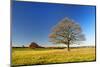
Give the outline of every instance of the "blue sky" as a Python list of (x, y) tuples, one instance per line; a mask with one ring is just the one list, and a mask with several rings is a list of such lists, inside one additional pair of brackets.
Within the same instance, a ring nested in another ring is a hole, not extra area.
[(49, 40), (48, 36), (51, 32), (52, 27), (56, 24), (61, 20), (66, 17), (67, 17), (73, 20), (81, 26), (84, 34), (86, 38), (85, 44), (92, 44), (92, 46), (95, 42), (95, 6), (86, 6), (76, 5), (60, 4), (41, 3), (37, 2), (25, 2), (13, 1), (12, 8), (12, 44), (14, 45), (23, 46), (21, 45), (26, 45), (32, 42), (35, 42), (39, 44), (40, 45), (53, 45)]

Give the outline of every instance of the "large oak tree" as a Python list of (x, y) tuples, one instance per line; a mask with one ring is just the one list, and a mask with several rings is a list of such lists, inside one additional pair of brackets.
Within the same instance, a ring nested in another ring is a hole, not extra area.
[(58, 44), (63, 44), (67, 45), (68, 51), (70, 51), (70, 45), (71, 45), (78, 42), (85, 40), (85, 38), (83, 34), (82, 35), (82, 30), (79, 24), (76, 23), (72, 20), (68, 18), (65, 18), (61, 20), (58, 24), (54, 26), (50, 35), (49, 36), (51, 42)]

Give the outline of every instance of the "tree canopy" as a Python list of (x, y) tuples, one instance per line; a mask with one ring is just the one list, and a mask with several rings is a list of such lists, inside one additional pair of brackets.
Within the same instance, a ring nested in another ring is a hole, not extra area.
[(49, 34), (50, 41), (57, 44), (61, 43), (67, 45), (68, 49), (69, 52), (70, 48), (69, 46), (80, 41), (84, 41), (85, 40), (84, 33), (83, 35), (82, 30), (79, 24), (74, 22), (74, 21), (66, 17), (67, 18), (62, 19), (58, 24), (54, 26), (50, 35)]

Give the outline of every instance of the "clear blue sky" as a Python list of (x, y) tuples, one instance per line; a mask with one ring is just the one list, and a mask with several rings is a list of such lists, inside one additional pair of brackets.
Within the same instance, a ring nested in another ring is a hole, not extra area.
[(50, 43), (49, 40), (48, 35), (50, 34), (52, 27), (65, 17), (67, 17), (75, 21), (80, 24), (80, 25), (82, 28), (84, 34), (86, 38), (86, 39), (85, 43), (88, 44), (94, 44), (95, 40), (95, 6), (84, 6), (76, 5), (54, 4), (47, 3), (31, 2), (24, 2), (14, 1), (12, 5), (12, 44), (15, 45), (21, 46), (22, 45), (26, 45), (33, 41), (34, 42), (38, 43), (40, 45), (52, 45), (51, 41)]

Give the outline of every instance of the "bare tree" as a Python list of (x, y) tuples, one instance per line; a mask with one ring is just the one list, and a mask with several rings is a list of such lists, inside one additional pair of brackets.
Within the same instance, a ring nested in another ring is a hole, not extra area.
[(58, 44), (61, 44), (59, 43), (67, 45), (68, 51), (70, 51), (70, 45), (71, 45), (78, 42), (85, 40), (85, 38), (83, 34), (82, 35), (82, 31), (80, 25), (74, 22), (74, 21), (67, 18), (65, 18), (59, 22), (53, 29), (51, 34), (49, 36), (51, 42)]

